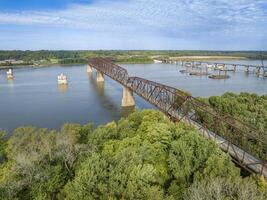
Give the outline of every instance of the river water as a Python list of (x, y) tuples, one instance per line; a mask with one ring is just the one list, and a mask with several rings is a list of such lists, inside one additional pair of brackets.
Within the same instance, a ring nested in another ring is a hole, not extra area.
[[(65, 122), (85, 124), (92, 121), (96, 126), (113, 120), (117, 120), (122, 116), (127, 115), (128, 111), (121, 109), (122, 86), (109, 78), (105, 76), (105, 84), (100, 84), (96, 82), (96, 76), (95, 72), (91, 75), (86, 74), (86, 65), (78, 66), (58, 66), (39, 68), (35, 69), (31, 68), (26, 68), (14, 70), (14, 81), (7, 81), (5, 71), (0, 71), (0, 129), (9, 131), (9, 133), (17, 127), (28, 125), (39, 127), (54, 128), (59, 129)], [(259, 94), (267, 94), (267, 78), (262, 78), (252, 74), (247, 75), (244, 71), (244, 68), (238, 68), (237, 72), (228, 72), (231, 78), (226, 80), (214, 80), (207, 77), (190, 76), (179, 72), (183, 67), (173, 64), (132, 64), (130, 65), (120, 65), (126, 68), (131, 76), (139, 76), (145, 78), (185, 90), (196, 96), (205, 96), (220, 95), (228, 91), (239, 93), (240, 92), (251, 92)], [(60, 88), (57, 84), (57, 77), (60, 73), (64, 73), (68, 76), (69, 82), (68, 86), (62, 86)], [(136, 104), (138, 108), (154, 108), (141, 98), (135, 95)], [(227, 61), (239, 63), (243, 62), (253, 64), (260, 64), (260, 61)], [(220, 63), (225, 61), (216, 61)]]

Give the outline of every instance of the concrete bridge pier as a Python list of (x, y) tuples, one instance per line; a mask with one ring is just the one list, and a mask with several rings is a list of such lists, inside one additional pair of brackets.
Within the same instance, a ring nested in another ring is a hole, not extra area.
[(102, 72), (98, 71), (97, 72), (97, 82), (104, 82), (104, 74)]
[(87, 67), (87, 73), (92, 73), (93, 71), (93, 67), (89, 65)]
[(135, 101), (133, 96), (133, 92), (128, 88), (124, 86), (123, 87), (123, 91), (122, 102), (121, 106), (124, 107), (130, 107), (135, 106)]
[(14, 76), (13, 75), (13, 70), (11, 67), (7, 72), (7, 79), (9, 80), (13, 80)]

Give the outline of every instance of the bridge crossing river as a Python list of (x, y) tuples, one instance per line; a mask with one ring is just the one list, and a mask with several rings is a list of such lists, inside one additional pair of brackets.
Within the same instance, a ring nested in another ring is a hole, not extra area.
[[(213, 109), (206, 104), (183, 91), (178, 89), (139, 77), (130, 77), (127, 70), (117, 65), (110, 60), (102, 58), (93, 58), (89, 60), (88, 72), (91, 73), (94, 67), (97, 71), (97, 81), (104, 81), (104, 74), (121, 84), (125, 88), (124, 91), (122, 103), (125, 105), (129, 104), (130, 105), (134, 104), (132, 93), (133, 92), (140, 96), (147, 101), (155, 106), (169, 117), (172, 121), (177, 122), (183, 121), (196, 127), (206, 137), (215, 141), (220, 147), (224, 151), (230, 154), (233, 159), (238, 165), (247, 170), (262, 175), (267, 179), (267, 142), (262, 133), (246, 124), (224, 113), (221, 113)], [(262, 151), (259, 152), (255, 150), (255, 146)]]

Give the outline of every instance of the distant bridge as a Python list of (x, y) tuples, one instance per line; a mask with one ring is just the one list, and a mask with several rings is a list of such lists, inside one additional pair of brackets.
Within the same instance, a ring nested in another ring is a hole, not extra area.
[(87, 70), (88, 74), (92, 72), (94, 67), (97, 71), (97, 81), (101, 82), (104, 81), (104, 74), (124, 86), (123, 93), (122, 106), (130, 106), (134, 105), (133, 92), (155, 106), (169, 117), (172, 121), (176, 122), (183, 121), (196, 127), (204, 136), (213, 140), (217, 143), (222, 150), (230, 154), (234, 162), (246, 170), (262, 175), (267, 179), (267, 147), (266, 138), (263, 137), (264, 134), (259, 132), (246, 124), (226, 114), (218, 112), (210, 107), (210, 106), (180, 90), (172, 87), (138, 77), (130, 77), (127, 70), (115, 64), (110, 60), (102, 58), (94, 58), (89, 60), (89, 64)]
[[(201, 61), (192, 61), (185, 59), (181, 60), (169, 59), (158, 59), (158, 61), (160, 61), (164, 63), (176, 63), (180, 62), (182, 66), (188, 66), (186, 65), (193, 67), (207, 67), (208, 65), (212, 66), (216, 69), (224, 70), (229, 71), (236, 71), (237, 67), (241, 67), (245, 68), (245, 72), (250, 73), (248, 72), (253, 72), (259, 76), (262, 75), (265, 77), (267, 77), (267, 67), (266, 67), (263, 65), (242, 64), (238, 63), (217, 62)], [(252, 69), (253, 71), (250, 70)]]

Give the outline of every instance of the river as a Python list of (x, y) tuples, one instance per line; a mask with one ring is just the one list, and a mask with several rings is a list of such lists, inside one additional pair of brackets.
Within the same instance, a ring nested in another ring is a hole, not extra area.
[[(84, 124), (91, 122), (97, 125), (105, 123), (113, 120), (117, 120), (122, 116), (126, 115), (127, 111), (121, 109), (122, 86), (109, 78), (105, 76), (105, 84), (100, 84), (96, 82), (96, 74), (87, 75), (85, 65), (79, 65), (77, 66), (58, 66), (38, 68), (24, 68), (14, 70), (14, 81), (7, 81), (5, 71), (0, 71), (0, 129), (12, 132), (16, 127), (28, 125), (39, 127), (54, 128), (59, 129), (61, 125), (67, 122)], [(254, 74), (248, 74), (244, 73), (244, 68), (238, 68), (236, 73), (229, 72), (231, 78), (226, 80), (213, 80), (205, 76), (199, 77), (180, 73), (179, 70), (183, 69), (180, 65), (170, 64), (129, 64), (127, 65), (120, 65), (126, 68), (131, 76), (138, 76), (165, 84), (188, 91), (194, 96), (205, 96), (220, 95), (226, 92), (251, 92), (259, 94), (267, 94), (267, 78), (258, 77)], [(57, 85), (57, 76), (61, 73), (65, 73), (68, 77), (69, 83), (67, 87)], [(154, 108), (141, 98), (135, 95), (136, 104), (137, 108)], [(260, 61), (227, 61), (239, 63), (243, 62), (253, 64), (260, 64)], [(225, 61), (216, 61), (220, 63)]]

